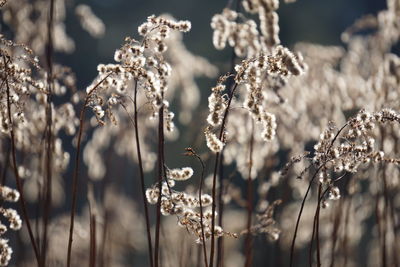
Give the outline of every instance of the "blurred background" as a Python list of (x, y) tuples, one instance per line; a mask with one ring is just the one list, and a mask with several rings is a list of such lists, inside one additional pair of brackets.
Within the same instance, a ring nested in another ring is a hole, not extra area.
[[(75, 52), (71, 55), (58, 55), (57, 60), (61, 63), (71, 67), (76, 71), (79, 86), (86, 87), (96, 75), (96, 64), (113, 62), (114, 51), (119, 48), (126, 36), (137, 37), (137, 27), (151, 14), (159, 15), (165, 13), (169, 13), (177, 19), (192, 21), (192, 30), (184, 36), (184, 41), (189, 50), (193, 53), (205, 57), (213, 64), (222, 67), (221, 72), (229, 71), (230, 48), (219, 52), (212, 46), (212, 33), (210, 25), (211, 17), (222, 10), (228, 4), (228, 0), (199, 1), (193, 0), (167, 0), (163, 1), (147, 0), (138, 1), (116, 0), (89, 0), (87, 1), (75, 1), (73, 6), (80, 3), (89, 5), (97, 16), (102, 19), (106, 27), (105, 36), (98, 40), (93, 38), (83, 30), (74, 14), (74, 9), (69, 9), (66, 22), (66, 31), (76, 42)], [(366, 14), (375, 14), (386, 7), (386, 0), (337, 0), (333, 1), (323, 0), (300, 0), (290, 4), (281, 3), (278, 13), (280, 22), (280, 36), (282, 44), (289, 47), (298, 42), (313, 42), (321, 44), (341, 45), (340, 34), (358, 18)], [(208, 92), (209, 87), (202, 87), (203, 92)]]

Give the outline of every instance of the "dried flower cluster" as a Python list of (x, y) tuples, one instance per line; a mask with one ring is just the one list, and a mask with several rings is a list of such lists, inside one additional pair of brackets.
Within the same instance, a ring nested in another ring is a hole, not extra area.
[[(211, 220), (212, 216), (212, 213), (210, 209), (200, 212), (196, 210), (200, 207), (200, 200), (201, 202), (202, 208), (211, 206), (213, 200), (211, 196), (207, 194), (202, 194), (200, 198), (194, 196), (186, 193), (174, 190), (175, 181), (182, 181), (187, 180), (193, 176), (193, 169), (186, 167), (179, 169), (171, 169), (167, 170), (167, 176), (166, 181), (162, 183), (161, 200), (161, 212), (164, 216), (175, 215), (178, 217), (178, 225), (187, 229), (189, 233), (193, 234), (197, 238), (196, 242), (201, 243), (210, 238), (213, 231), (216, 236), (220, 237), (225, 235), (237, 237), (236, 235), (225, 231), (219, 226), (214, 226), (214, 230), (212, 230)], [(156, 204), (160, 196), (160, 192), (158, 186), (154, 186), (146, 190), (147, 201), (151, 204)]]
[[(184, 82), (188, 81), (190, 86), (186, 87), (184, 95), (190, 95), (190, 98), (182, 97), (181, 102), (186, 107), (182, 113), (187, 117), (179, 116), (184, 121), (190, 120), (192, 110), (196, 106), (187, 103), (192, 97), (191, 93), (198, 94), (198, 89), (194, 87), (193, 76), (204, 75), (211, 75), (204, 70), (214, 67), (202, 58), (191, 55), (181, 43), (180, 37), (175, 36), (177, 31), (186, 32), (190, 30), (190, 21), (175, 21), (167, 16), (157, 17), (153, 15), (149, 17), (145, 23), (138, 27), (138, 32), (144, 39), (140, 42), (127, 36), (123, 46), (115, 52), (114, 58), (117, 64), (99, 64), (98, 69), (99, 75), (87, 89), (88, 105), (92, 108), (97, 120), (103, 127), (96, 129), (93, 137), (85, 147), (84, 160), (90, 168), (90, 178), (99, 179), (105, 176), (105, 169), (99, 152), (111, 142), (111, 138), (122, 133), (112, 125), (104, 125), (107, 118), (120, 127), (131, 127), (132, 100), (136, 89), (138, 96), (138, 105), (143, 107), (143, 111), (138, 114), (140, 121), (144, 121), (143, 126), (139, 128), (144, 166), (145, 171), (151, 171), (154, 166), (155, 154), (150, 150), (151, 142), (142, 138), (154, 130), (154, 120), (159, 114), (159, 109), (163, 107), (164, 126), (167, 138), (174, 139), (178, 137), (179, 133), (175, 126), (174, 120), (175, 114), (169, 110), (169, 101), (175, 97), (174, 91), (180, 86), (185, 86)], [(129, 145), (134, 138), (134, 131), (123, 131), (116, 146), (117, 154), (133, 157), (134, 162), (139, 160), (134, 146)], [(182, 57), (181, 52), (187, 57), (188, 62), (179, 61), (172, 59), (170, 64), (167, 59)], [(168, 44), (174, 45), (167, 49)], [(192, 76), (186, 71), (192, 71)], [(178, 74), (174, 73), (176, 67)]]
[[(229, 164), (235, 160), (238, 164), (239, 171), (243, 174), (247, 173), (247, 155), (242, 153), (237, 153), (240, 148), (247, 145), (251, 137), (248, 133), (248, 129), (255, 128), (255, 146), (256, 152), (259, 156), (253, 163), (252, 177), (255, 178), (257, 171), (261, 169), (264, 164), (262, 159), (266, 156), (271, 154), (270, 150), (275, 151), (278, 149), (276, 145), (271, 145), (266, 149), (264, 145), (265, 141), (272, 141), (276, 134), (277, 124), (275, 115), (268, 111), (271, 102), (269, 94), (276, 92), (285, 84), (290, 76), (296, 76), (302, 74), (305, 67), (300, 55), (296, 56), (291, 53), (288, 49), (278, 45), (270, 56), (261, 55), (255, 58), (243, 60), (240, 65), (235, 66), (236, 73), (234, 77), (235, 86), (231, 89), (237, 91), (243, 87), (247, 90), (239, 91), (240, 96), (238, 100), (234, 99), (229, 101), (227, 94), (224, 94), (226, 87), (224, 84), (230, 76), (222, 76), (209, 97), (209, 114), (207, 119), (208, 125), (205, 131), (207, 146), (214, 152), (221, 152), (227, 139), (230, 145), (226, 147), (225, 162)], [(221, 125), (227, 115), (227, 105), (232, 106), (241, 106), (248, 111), (248, 115), (240, 110), (231, 110), (231, 116), (236, 118), (233, 120), (227, 120), (226, 125)], [(223, 128), (222, 136), (218, 137), (214, 130), (219, 128)], [(281, 84), (277, 87), (270, 87), (270, 83), (278, 80)], [(248, 119), (249, 116), (253, 119), (256, 125), (252, 126)]]
[[(255, 235), (258, 234), (263, 234), (267, 235), (267, 237), (274, 241), (278, 240), (281, 232), (282, 231), (275, 226), (276, 222), (274, 218), (273, 219), (274, 211), (275, 207), (280, 204), (281, 204), (281, 200), (277, 200), (269, 205), (268, 205), (262, 213), (256, 215), (257, 221), (250, 229), (250, 232)], [(241, 233), (243, 234), (247, 233), (247, 230), (245, 230)]]
[[(11, 247), (9, 247), (7, 238), (6, 240), (3, 236), (8, 230), (7, 226), (0, 222), (0, 266), (7, 266), (11, 259), (12, 251)], [(15, 231), (19, 230), (22, 225), (22, 221), (19, 215), (14, 209), (10, 208), (6, 209), (0, 206), (0, 212), (3, 217), (7, 220), (9, 224), (9, 228)], [(0, 193), (1, 201), (12, 202), (17, 202), (19, 199), (19, 193), (14, 189), (12, 189), (6, 186), (0, 186)]]

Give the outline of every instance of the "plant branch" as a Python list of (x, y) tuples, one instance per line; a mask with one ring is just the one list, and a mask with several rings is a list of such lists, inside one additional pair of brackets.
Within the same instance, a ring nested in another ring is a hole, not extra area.
[[(13, 168), (14, 174), (16, 181), (17, 188), (19, 192), (20, 196), (19, 201), (21, 206), (23, 217), (26, 223), (31, 244), (34, 250), (36, 260), (38, 265), (40, 266), (40, 257), (31, 226), (28, 214), (24, 195), (22, 182), (18, 172), (16, 156), (16, 147), (15, 140), (14, 127), (12, 118), (11, 113), (11, 103), (10, 88), (7, 76), (5, 78), (6, 87), (7, 107), (9, 125), (10, 129), (12, 158)], [(7, 62), (5, 57), (3, 54), (3, 58), (5, 69), (6, 76), (8, 72)]]

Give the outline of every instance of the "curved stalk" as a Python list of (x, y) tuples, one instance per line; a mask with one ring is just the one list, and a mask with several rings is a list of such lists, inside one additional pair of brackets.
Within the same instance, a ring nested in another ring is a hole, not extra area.
[(67, 267), (71, 267), (71, 257), (73, 237), (74, 223), (75, 214), (77, 198), (77, 194), (78, 180), (80, 161), (80, 155), (82, 136), (84, 124), (84, 120), (85, 114), (87, 108), (88, 102), (91, 96), (96, 90), (100, 84), (104, 82), (112, 73), (108, 73), (103, 79), (99, 81), (87, 95), (84, 102), (83, 106), (80, 112), (79, 121), (79, 129), (78, 133), (77, 146), (75, 158), (75, 165), (72, 184), (72, 199), (70, 217), (70, 225), (68, 242), (67, 257)]
[(253, 190), (252, 179), (251, 175), (253, 162), (253, 156), (254, 134), (254, 123), (252, 120), (252, 127), (251, 136), (249, 144), (249, 169), (247, 183), (247, 233), (245, 241), (245, 256), (246, 258), (245, 263), (245, 267), (250, 267), (252, 264), (252, 235), (251, 230), (252, 218), (253, 206), (252, 208), (253, 200)]
[[(216, 179), (218, 168), (218, 164), (220, 159), (221, 153), (216, 153), (214, 169), (213, 177), (212, 194), (213, 203), (212, 204), (212, 214), (211, 233), (212, 231), (211, 238), (211, 245), (210, 258), (210, 262), (209, 267), (213, 267), (214, 261), (215, 239), (215, 234), (214, 230), (215, 226), (216, 201)], [(238, 85), (236, 82), (234, 86), (232, 89), (229, 93), (229, 97), (226, 109), (225, 110), (221, 126), (219, 137), (220, 141), (222, 138), (225, 130), (225, 126), (229, 112), (230, 105), (237, 87)]]

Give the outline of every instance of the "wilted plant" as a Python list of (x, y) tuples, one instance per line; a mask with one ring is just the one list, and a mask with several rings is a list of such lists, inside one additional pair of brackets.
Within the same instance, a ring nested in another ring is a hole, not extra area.
[[(213, 35), (209, 40), (217, 50), (232, 49), (229, 71), (220, 70), (204, 58), (190, 53), (183, 43), (183, 35), (191, 30), (191, 21), (175, 19), (169, 15), (151, 15), (137, 30), (139, 37), (126, 37), (114, 54), (114, 63), (98, 64), (97, 75), (84, 90), (77, 88), (74, 70), (54, 62), (54, 52), (72, 53), (77, 44), (67, 34), (64, 22), (68, 8), (73, 7), (81, 27), (96, 39), (105, 35), (106, 26), (87, 4), (76, 5), (59, 0), (0, 1), (2, 23), (11, 31), (0, 34), (0, 180), (0, 266), (46, 266), (86, 264), (92, 267), (137, 265), (160, 266), (254, 266), (267, 261), (270, 253), (274, 255), (274, 265), (307, 265), (353, 266), (360, 265), (359, 253), (369, 253), (372, 266), (399, 266), (399, 218), (400, 117), (399, 112), (400, 60), (395, 48), (400, 36), (400, 3), (396, 0), (387, 0), (387, 10), (360, 18), (341, 35), (345, 47), (299, 43), (290, 49), (281, 45), (278, 10), (279, 0), (231, 0), (222, 11), (210, 18)], [(208, 96), (208, 108), (201, 112), (201, 88), (197, 83), (197, 77), (218, 77)], [(183, 153), (183, 161), (165, 142), (185, 142), (188, 133), (203, 133)], [(19, 230), (25, 224), (27, 228), (28, 238), (23, 229), (15, 239), (7, 230)], [(20, 202), (20, 211), (8, 206), (11, 202)], [(70, 165), (70, 152), (74, 155), (74, 162)], [(14, 249), (18, 256), (11, 258)]]

